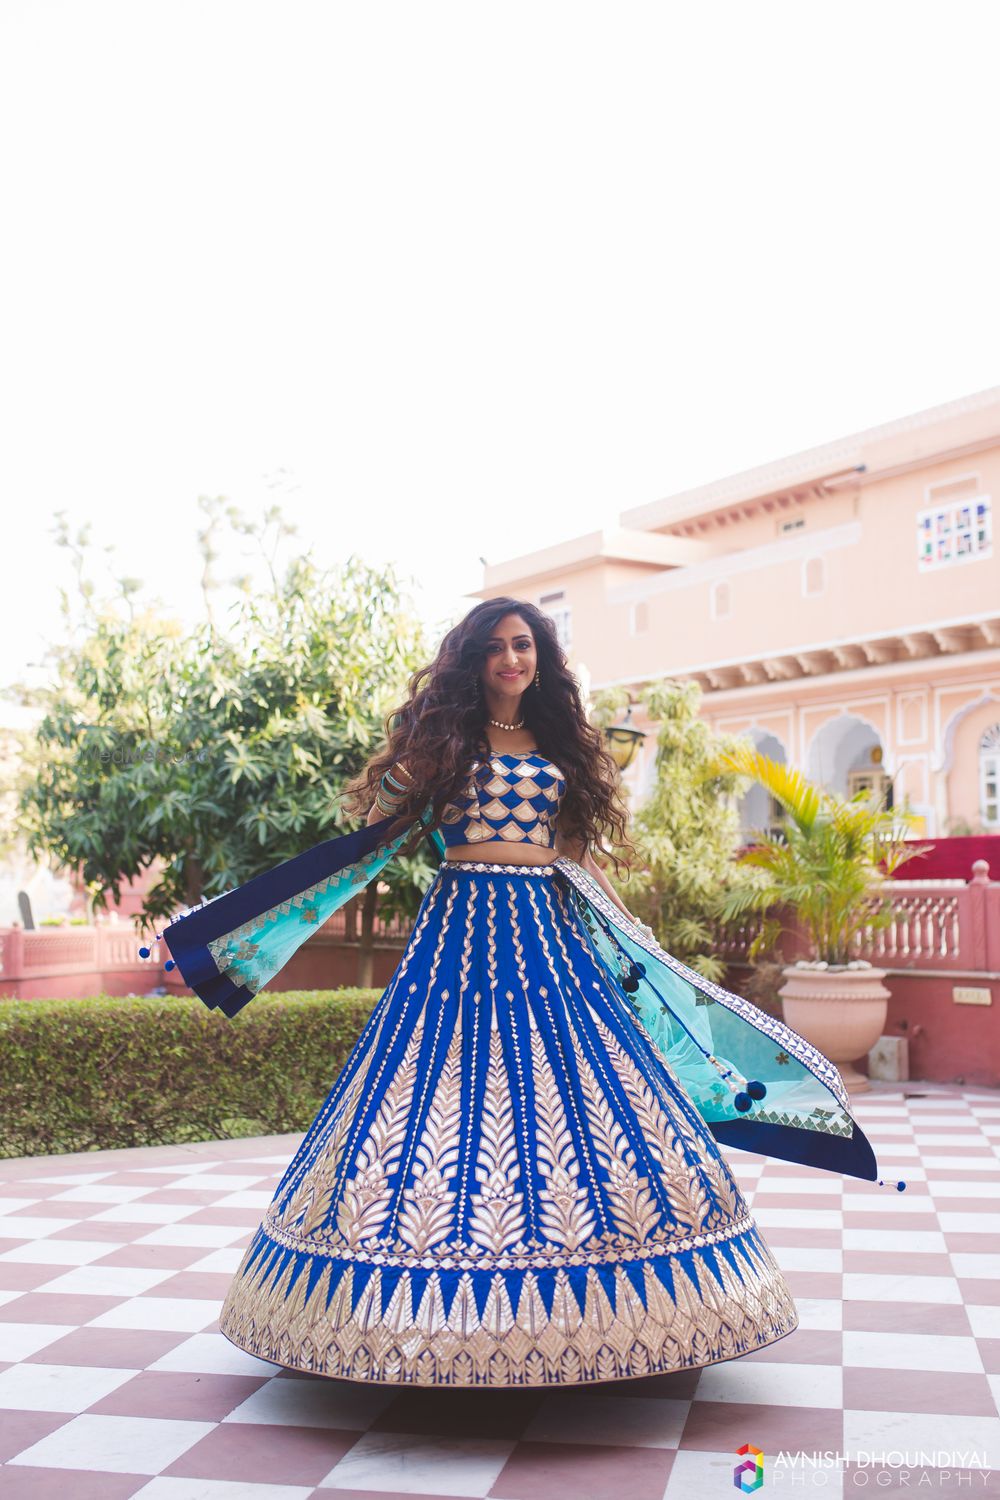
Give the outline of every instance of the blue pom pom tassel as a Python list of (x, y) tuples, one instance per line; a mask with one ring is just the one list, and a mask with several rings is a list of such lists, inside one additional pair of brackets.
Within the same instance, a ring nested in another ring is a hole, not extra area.
[(172, 958), (165, 961), (164, 968), (169, 971), (175, 967), (175, 962)]
[(138, 952), (140, 957), (144, 959), (150, 957), (151, 951), (149, 947), (144, 946), (139, 948)]
[(741, 1091), (735, 1094), (733, 1101), (734, 1106), (736, 1110), (742, 1113), (747, 1112), (752, 1106), (752, 1099), (748, 1093)]
[(766, 1085), (762, 1082), (758, 1080), (748, 1080), (747, 1085), (747, 1092), (753, 1100), (760, 1100), (764, 1098), (767, 1092)]

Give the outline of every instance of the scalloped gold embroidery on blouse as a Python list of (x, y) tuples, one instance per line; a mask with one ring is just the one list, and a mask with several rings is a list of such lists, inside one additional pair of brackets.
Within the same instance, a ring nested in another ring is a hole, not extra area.
[[(441, 814), (441, 828), (446, 846), (491, 842), (526, 843), (548, 848), (554, 847), (558, 809), (567, 782), (559, 767), (537, 751), (522, 757), (493, 755), (487, 762), (473, 761), (465, 784), (455, 801), (447, 804)], [(492, 773), (482, 786), (477, 786), (475, 776), (482, 764), (488, 765)], [(519, 799), (511, 806), (506, 800), (512, 795)]]

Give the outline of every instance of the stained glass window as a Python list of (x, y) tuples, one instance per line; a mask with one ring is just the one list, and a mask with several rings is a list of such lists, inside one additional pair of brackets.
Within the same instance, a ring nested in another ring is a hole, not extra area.
[(964, 499), (926, 509), (918, 513), (918, 565), (921, 571), (960, 562), (979, 560), (992, 554), (991, 497), (981, 495), (970, 499)]

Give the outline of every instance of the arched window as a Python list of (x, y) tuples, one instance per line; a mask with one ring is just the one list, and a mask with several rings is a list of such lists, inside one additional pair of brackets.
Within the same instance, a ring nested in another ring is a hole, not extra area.
[(648, 631), (648, 602), (643, 600), (632, 603), (629, 608), (629, 626), (630, 634), (634, 636)]
[(711, 584), (710, 601), (711, 618), (718, 619), (728, 617), (731, 612), (731, 594), (729, 581), (717, 580)]
[(979, 748), (980, 800), (982, 822), (989, 827), (1000, 827), (1000, 721), (989, 727), (982, 736)]
[(805, 596), (816, 595), (822, 593), (825, 587), (825, 580), (824, 559), (818, 556), (806, 559), (803, 570), (802, 589)]

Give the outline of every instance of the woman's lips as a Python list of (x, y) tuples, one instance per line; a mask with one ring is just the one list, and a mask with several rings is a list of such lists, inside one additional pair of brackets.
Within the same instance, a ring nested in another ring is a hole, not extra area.
[(504, 680), (512, 680), (522, 675), (520, 671), (512, 673), (499, 673), (498, 675)]

